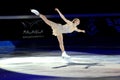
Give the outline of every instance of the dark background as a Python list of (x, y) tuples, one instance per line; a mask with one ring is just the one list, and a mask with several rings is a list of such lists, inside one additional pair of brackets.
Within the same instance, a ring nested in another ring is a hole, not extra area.
[(100, 0), (71, 0), (67, 1), (63, 0), (1, 0), (0, 3), (0, 14), (3, 15), (15, 15), (30, 14), (29, 11), (29, 9), (34, 8), (38, 9), (41, 13), (47, 14), (51, 14), (55, 13), (54, 8), (57, 7), (61, 9), (64, 13), (88, 13), (86, 14), (91, 13), (118, 13), (120, 12), (119, 8), (120, 6), (118, 1), (116, 0), (117, 1), (113, 0), (106, 1)]

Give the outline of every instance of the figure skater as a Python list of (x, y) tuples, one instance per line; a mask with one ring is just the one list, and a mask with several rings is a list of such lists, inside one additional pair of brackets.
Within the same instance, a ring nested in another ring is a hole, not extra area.
[(48, 25), (52, 28), (53, 35), (57, 37), (59, 44), (59, 46), (62, 52), (62, 55), (60, 55), (64, 58), (70, 58), (70, 57), (66, 52), (64, 47), (63, 36), (64, 33), (72, 33), (74, 31), (81, 32), (85, 33), (85, 30), (78, 29), (77, 27), (80, 23), (80, 19), (76, 18), (75, 18), (71, 21), (65, 18), (65, 17), (60, 11), (58, 8), (55, 8), (55, 12), (56, 10), (60, 16), (60, 17), (67, 23), (63, 25), (59, 23), (56, 23), (48, 19), (47, 18), (46, 16), (40, 13), (36, 10), (35, 9), (31, 9), (31, 12), (38, 16)]

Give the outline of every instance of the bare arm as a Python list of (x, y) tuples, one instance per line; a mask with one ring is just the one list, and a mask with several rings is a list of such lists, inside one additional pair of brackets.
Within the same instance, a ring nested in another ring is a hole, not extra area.
[(85, 33), (85, 30), (83, 30), (76, 28), (76, 30), (74, 31), (81, 32)]
[(59, 10), (60, 9), (56, 8), (55, 9), (59, 14), (62, 19), (67, 23), (68, 23), (72, 22), (67, 19), (65, 17)]

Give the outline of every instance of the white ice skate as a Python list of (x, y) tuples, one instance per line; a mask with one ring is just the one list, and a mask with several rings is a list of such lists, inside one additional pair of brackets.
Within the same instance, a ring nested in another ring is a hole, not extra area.
[(66, 54), (65, 50), (62, 54), (62, 58), (69, 58), (71, 57), (67, 54)]
[(39, 15), (40, 14), (37, 10), (33, 9), (31, 9), (31, 12), (35, 14), (35, 15)]

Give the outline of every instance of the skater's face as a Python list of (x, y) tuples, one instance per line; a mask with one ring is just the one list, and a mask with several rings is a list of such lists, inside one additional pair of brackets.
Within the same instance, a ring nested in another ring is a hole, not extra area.
[(79, 25), (80, 23), (80, 19), (76, 18), (73, 20), (73, 22), (74, 24)]

